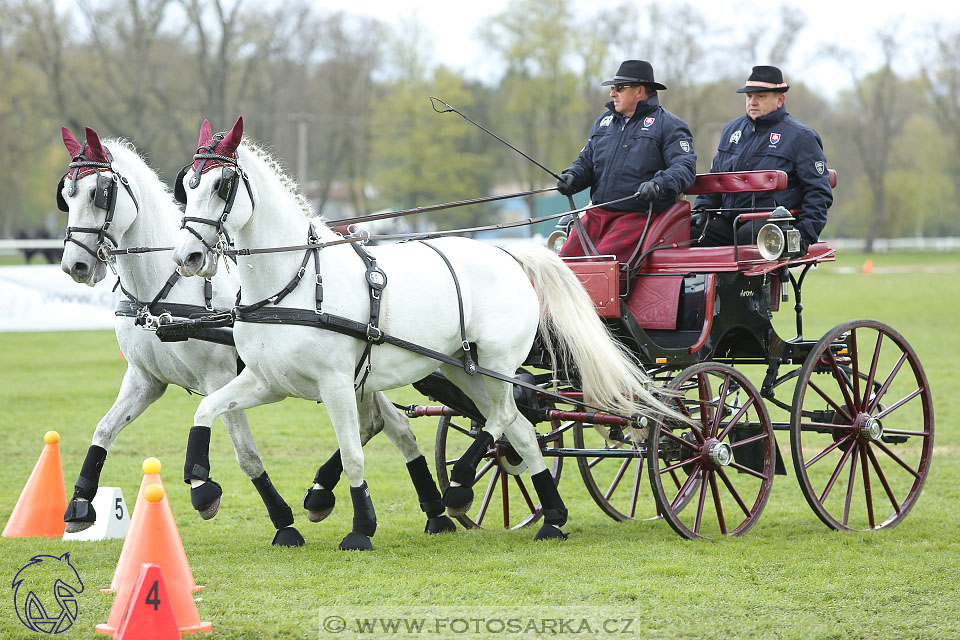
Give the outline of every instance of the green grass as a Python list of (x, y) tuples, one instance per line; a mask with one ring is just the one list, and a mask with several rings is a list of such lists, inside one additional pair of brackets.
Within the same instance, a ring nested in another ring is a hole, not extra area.
[[(631, 620), (635, 636), (648, 638), (960, 638), (960, 528), (960, 427), (960, 387), (956, 375), (960, 255), (873, 255), (874, 274), (857, 273), (866, 256), (854, 254), (808, 275), (804, 293), (805, 336), (815, 338), (846, 319), (872, 316), (903, 332), (919, 354), (934, 392), (937, 432), (932, 470), (918, 504), (902, 524), (886, 532), (843, 534), (826, 529), (808, 508), (792, 474), (788, 439), (780, 439), (789, 474), (775, 479), (771, 498), (757, 526), (744, 537), (703, 542), (682, 541), (664, 522), (615, 522), (600, 512), (586, 492), (573, 461), (565, 463), (560, 488), (571, 512), (565, 544), (533, 543), (533, 529), (461, 531), (449, 536), (428, 537), (400, 456), (381, 435), (367, 446), (367, 475), (379, 521), (373, 554), (343, 553), (335, 549), (350, 527), (351, 512), (345, 482), (337, 487), (339, 506), (323, 524), (308, 524), (299, 503), (316, 467), (337, 446), (322, 406), (296, 399), (248, 412), (260, 450), (274, 483), (292, 506), (308, 546), (296, 550), (269, 547), (273, 531), (256, 492), (237, 467), (225, 431), (216, 425), (211, 443), (213, 474), (226, 491), (221, 512), (213, 521), (201, 521), (190, 506), (187, 488), (179, 480), (186, 437), (198, 399), (174, 388), (116, 440), (103, 471), (102, 485), (120, 486), (132, 507), (141, 478), (140, 464), (147, 455), (160, 457), (173, 509), (197, 582), (208, 586), (198, 603), (201, 619), (213, 622), (213, 638), (317, 638), (320, 612), (369, 613), (381, 607), (435, 607), (441, 618), (469, 618), (482, 607), (539, 616), (580, 612)], [(0, 334), (0, 496), (0, 522), (5, 522), (41, 450), (44, 431), (58, 429), (67, 484), (75, 479), (95, 425), (112, 402), (125, 366), (111, 332), (69, 332), (40, 334)], [(0, 539), (0, 577), (7, 584), (32, 555), (70, 553), (85, 584), (77, 625), (60, 637), (94, 637), (93, 626), (107, 620), (113, 597), (97, 592), (110, 582), (122, 542), (71, 543), (38, 539)], [(15, 617), (12, 590), (0, 590), (0, 638), (35, 638)], [(432, 468), (436, 420), (423, 418), (412, 423)], [(786, 308), (775, 321), (783, 336), (794, 336), (792, 313)], [(408, 388), (390, 394), (397, 403), (421, 400)], [(926, 274), (909, 266), (935, 266), (944, 273)]]

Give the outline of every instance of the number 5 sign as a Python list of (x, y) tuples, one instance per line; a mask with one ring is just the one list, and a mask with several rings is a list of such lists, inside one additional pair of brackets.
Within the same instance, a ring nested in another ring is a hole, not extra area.
[(65, 533), (62, 539), (79, 541), (113, 539), (120, 539), (124, 538), (130, 525), (130, 515), (120, 488), (100, 486), (91, 504), (96, 512), (96, 520), (92, 526), (82, 531), (74, 533)]

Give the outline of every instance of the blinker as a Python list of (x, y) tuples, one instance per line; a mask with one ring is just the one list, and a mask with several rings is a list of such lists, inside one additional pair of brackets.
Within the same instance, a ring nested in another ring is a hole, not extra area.
[(110, 203), (112, 199), (112, 192), (114, 188), (114, 181), (112, 176), (104, 175), (98, 173), (96, 189), (94, 197), (94, 206), (104, 210), (109, 210)]
[(229, 168), (223, 166), (220, 182), (218, 186), (217, 194), (223, 201), (228, 201), (236, 179), (236, 172)]

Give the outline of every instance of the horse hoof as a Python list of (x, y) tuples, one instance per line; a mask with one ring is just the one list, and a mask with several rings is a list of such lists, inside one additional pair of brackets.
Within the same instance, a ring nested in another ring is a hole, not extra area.
[(444, 493), (442, 500), (447, 509), (448, 514), (454, 517), (463, 515), (469, 510), (472, 505), (473, 499), (473, 492), (472, 488), (464, 486), (449, 486)]
[(535, 537), (535, 541), (546, 540), (551, 539), (566, 540), (569, 534), (563, 533), (557, 526), (550, 524), (544, 524), (537, 533)]
[(277, 530), (272, 542), (272, 546), (291, 547), (305, 546), (305, 540), (296, 528), (289, 526)]
[(352, 532), (342, 540), (339, 546), (339, 549), (345, 551), (369, 551), (373, 549), (371, 538), (363, 534)]
[(308, 513), (308, 520), (311, 522), (319, 522), (326, 518), (332, 511), (335, 505), (335, 497), (332, 491), (325, 489), (310, 488), (304, 499), (303, 505)]
[(65, 522), (65, 533), (78, 533), (83, 531), (91, 527), (95, 523), (93, 522), (75, 521)]
[(198, 511), (201, 517), (205, 520), (212, 519), (218, 512), (221, 502), (222, 490), (219, 484), (210, 480), (198, 486), (191, 488), (191, 502), (194, 509)]
[(69, 533), (76, 533), (87, 529), (95, 523), (96, 519), (96, 513), (91, 503), (86, 500), (72, 500), (68, 505), (64, 515), (64, 519), (66, 527), (65, 531)]
[(429, 518), (426, 524), (424, 532), (429, 534), (452, 533), (456, 531), (456, 526), (452, 520), (445, 515), (440, 515), (440, 516)]

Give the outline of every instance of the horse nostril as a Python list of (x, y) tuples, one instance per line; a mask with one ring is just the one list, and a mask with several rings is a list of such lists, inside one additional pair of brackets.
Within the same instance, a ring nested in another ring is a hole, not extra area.
[(80, 277), (84, 276), (88, 273), (90, 268), (88, 264), (84, 262), (77, 262), (73, 267), (73, 273)]
[(194, 252), (189, 254), (184, 262), (184, 265), (193, 268), (199, 267), (202, 262), (202, 254), (199, 252)]

